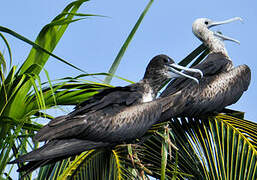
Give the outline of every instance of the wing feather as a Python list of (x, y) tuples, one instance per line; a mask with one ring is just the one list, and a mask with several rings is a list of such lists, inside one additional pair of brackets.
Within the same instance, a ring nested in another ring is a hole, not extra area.
[(63, 116), (60, 118), (67, 118), (64, 120), (60, 120), (59, 119), (60, 123), (49, 124), (45, 126), (35, 135), (34, 139), (38, 141), (43, 141), (57, 139), (72, 138), (85, 139), (93, 141), (112, 142), (120, 142), (129, 141), (130, 139), (134, 139), (141, 136), (157, 121), (160, 116), (162, 107), (158, 101), (153, 101), (151, 102), (143, 103), (127, 107), (128, 106), (109, 106), (101, 110), (94, 112), (70, 117), (68, 116)]
[[(162, 117), (168, 118), (166, 114), (171, 115), (168, 117), (180, 116), (193, 117), (213, 112), (221, 112), (225, 107), (235, 103), (239, 100), (242, 95), (244, 91), (246, 91), (250, 83), (251, 77), (251, 72), (248, 66), (242, 65), (225, 72), (223, 72), (213, 76), (205, 77), (201, 80), (199, 85), (194, 84), (183, 89), (177, 93), (170, 95), (170, 108), (165, 112), (163, 112)], [(174, 112), (174, 109), (179, 109), (175, 107), (180, 107), (180, 110)], [(179, 100), (176, 103), (172, 102), (174, 99)]]

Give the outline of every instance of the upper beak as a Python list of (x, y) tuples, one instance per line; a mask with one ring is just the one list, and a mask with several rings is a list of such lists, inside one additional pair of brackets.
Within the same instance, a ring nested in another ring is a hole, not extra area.
[(218, 25), (225, 24), (236, 21), (241, 20), (239, 21), (243, 21), (242, 18), (238, 17), (235, 17), (227, 20), (215, 22), (210, 23), (208, 26), (208, 28), (210, 28)]
[[(180, 70), (186, 71), (190, 72), (199, 73), (202, 79), (203, 75), (203, 74), (201, 70), (192, 68), (188, 68), (183, 66), (178, 65), (174, 63), (167, 65), (169, 66), (169, 70), (171, 74), (171, 75), (173, 78), (177, 77), (181, 77), (181, 76), (192, 79), (193, 80), (199, 84), (199, 80), (196, 78), (191, 76), (179, 71)], [(175, 70), (178, 69), (179, 69), (179, 70)]]
[[(227, 20), (217, 22), (213, 22), (208, 25), (208, 28), (210, 28), (218, 25), (225, 24), (236, 21), (240, 20), (238, 21), (243, 21), (242, 18), (238, 17), (235, 17)], [(241, 43), (237, 40), (226, 36), (225, 36), (220, 33), (214, 32), (214, 35), (222, 39), (223, 40), (227, 40), (235, 42), (239, 44)]]

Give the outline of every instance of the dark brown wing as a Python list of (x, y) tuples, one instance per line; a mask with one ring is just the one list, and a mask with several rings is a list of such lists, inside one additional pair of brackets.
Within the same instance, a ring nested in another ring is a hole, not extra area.
[(224, 108), (229, 105), (236, 103), (242, 95), (244, 91), (246, 91), (249, 85), (251, 77), (251, 72), (248, 66), (242, 65), (232, 69), (228, 72), (222, 73), (216, 76), (211, 77), (207, 79), (204, 85), (200, 86), (197, 96), (191, 93), (192, 98), (190, 104), (193, 104), (193, 106), (188, 105), (184, 111), (184, 115), (191, 115), (191, 116), (209, 113), (210, 112), (220, 112)]
[(87, 100), (81, 103), (76, 106), (74, 111), (69, 114), (72, 115), (76, 115), (83, 114), (89, 111), (96, 111), (112, 104), (124, 104), (128, 106), (133, 104), (137, 102), (141, 97), (142, 99), (143, 88), (138, 84), (140, 83), (137, 83), (123, 87), (120, 87), (108, 88), (101, 91)]
[[(213, 76), (205, 77), (201, 80), (199, 85), (196, 84), (181, 90), (180, 92), (170, 96), (170, 99), (180, 99), (177, 103), (172, 102), (170, 107), (162, 114), (161, 119), (162, 121), (167, 119), (167, 117), (182, 116), (192, 117), (206, 114), (212, 112), (219, 112), (223, 110), (227, 106), (236, 103), (242, 95), (244, 91), (246, 91), (249, 85), (251, 77), (251, 72), (248, 66), (242, 65), (225, 72), (223, 72)], [(174, 107), (181, 106), (180, 111), (174, 111)]]
[(156, 101), (152, 101), (147, 103), (143, 103), (127, 107), (128, 106), (114, 104), (107, 106), (97, 111), (91, 112), (81, 115), (63, 116), (59, 119), (65, 119), (59, 121), (60, 123), (51, 123), (45, 126), (38, 132), (34, 138), (39, 141), (43, 141), (55, 139), (66, 139), (73, 138), (89, 140), (93, 141), (110, 142), (126, 142), (141, 136), (156, 122), (160, 116), (162, 106)]
[(131, 85), (123, 87), (117, 87), (104, 89), (102, 90), (97, 94), (91, 97), (87, 100), (77, 105), (74, 110), (66, 116), (61, 116), (54, 119), (49, 122), (49, 126), (53, 126), (63, 122), (76, 116), (81, 116), (88, 113), (89, 111), (92, 112), (97, 111), (104, 108), (109, 106), (109, 105), (130, 106), (130, 105), (138, 103), (138, 102), (142, 97), (142, 93), (143, 91), (142, 86), (138, 86), (138, 83), (136, 83)]
[[(214, 53), (216, 54), (209, 54), (204, 61), (191, 68), (195, 68), (200, 70), (203, 72), (204, 78), (209, 77), (207, 76), (212, 76), (219, 73), (219, 72), (226, 71), (232, 68), (232, 62), (229, 60), (223, 55), (219, 53)], [(164, 97), (175, 93), (181, 90), (182, 89), (189, 87), (187, 86), (192, 86), (197, 83), (195, 82), (190, 79), (183, 77), (182, 78), (178, 78), (170, 82), (166, 89), (162, 92), (161, 97)], [(192, 73), (184, 72), (189, 75), (194, 76), (194, 74)]]

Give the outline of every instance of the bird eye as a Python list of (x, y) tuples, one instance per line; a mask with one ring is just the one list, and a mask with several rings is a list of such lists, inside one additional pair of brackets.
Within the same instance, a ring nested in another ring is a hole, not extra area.
[(207, 21), (203, 22), (207, 25), (210, 23)]
[(169, 61), (169, 59), (167, 58), (165, 58), (163, 59), (165, 63), (168, 63)]

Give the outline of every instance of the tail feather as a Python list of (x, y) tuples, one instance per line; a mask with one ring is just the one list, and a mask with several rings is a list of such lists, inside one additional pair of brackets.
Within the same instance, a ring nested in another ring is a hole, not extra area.
[(26, 172), (25, 176), (29, 173), (33, 171), (39, 167), (46, 165), (47, 165), (50, 160), (43, 160), (39, 161), (34, 161), (30, 162), (23, 166), (18, 169), (17, 172)]
[[(67, 158), (65, 157), (59, 157), (61, 158), (57, 158), (49, 160), (34, 161), (30, 162), (23, 166), (18, 169), (17, 172), (24, 172), (21, 178), (21, 179), (25, 179), (25, 177), (38, 168), (49, 164), (52, 164), (52, 166), (50, 169), (53, 169), (54, 168), (54, 164), (52, 163), (54, 163), (62, 159)], [(51, 172), (49, 175), (49, 172), (48, 175), (46, 175), (47, 180), (48, 178), (51, 174)]]
[(95, 142), (86, 140), (74, 139), (66, 139), (64, 140), (53, 140), (49, 142), (40, 148), (37, 149), (27, 154), (21, 156), (16, 159), (16, 160), (9, 162), (11, 164), (15, 163), (30, 162), (43, 160), (47, 160), (65, 156), (69, 156), (76, 155), (84, 151), (92, 149), (105, 147), (110, 145), (109, 143), (101, 142)]

